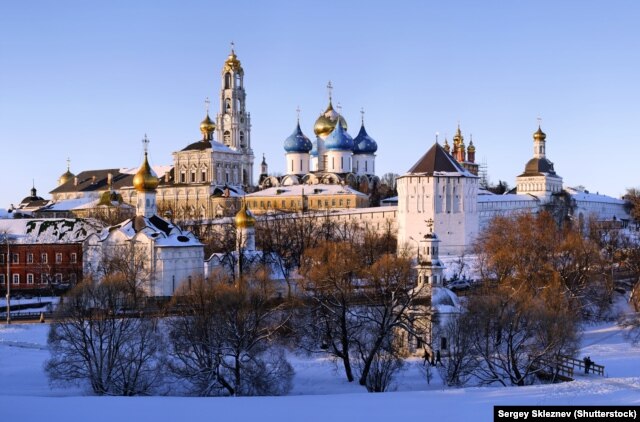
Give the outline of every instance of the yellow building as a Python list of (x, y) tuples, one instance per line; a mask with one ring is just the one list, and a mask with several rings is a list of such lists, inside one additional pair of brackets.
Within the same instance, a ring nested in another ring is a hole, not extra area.
[(314, 184), (312, 185), (295, 185), (274, 187), (255, 192), (246, 196), (246, 202), (253, 213), (259, 214), (271, 211), (288, 211), (293, 212), (319, 210), (361, 208), (369, 206), (369, 199), (367, 195), (357, 191), (348, 186), (339, 184)]

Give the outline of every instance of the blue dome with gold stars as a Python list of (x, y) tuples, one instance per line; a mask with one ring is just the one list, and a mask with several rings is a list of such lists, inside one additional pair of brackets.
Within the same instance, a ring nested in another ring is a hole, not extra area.
[(298, 121), (296, 128), (292, 134), (285, 140), (284, 144), (284, 148), (287, 153), (309, 153), (312, 149), (312, 144), (310, 140), (302, 132)]
[(368, 135), (365, 128), (363, 123), (357, 136), (353, 140), (354, 144), (353, 151), (354, 154), (374, 154), (377, 150), (377, 144), (375, 140)]
[(352, 137), (348, 134), (341, 124), (336, 124), (336, 125), (332, 132), (328, 135), (324, 141), (325, 147), (328, 150), (340, 150), (344, 151), (348, 150), (352, 150), (354, 145), (354, 141)]

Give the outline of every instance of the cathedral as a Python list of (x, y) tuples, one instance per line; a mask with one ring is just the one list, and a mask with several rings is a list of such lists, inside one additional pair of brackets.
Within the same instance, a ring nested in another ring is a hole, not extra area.
[[(182, 220), (208, 219), (235, 213), (239, 206), (239, 199), (254, 185), (253, 174), (254, 155), (251, 140), (251, 119), (246, 107), (246, 93), (244, 83), (244, 71), (233, 47), (222, 68), (219, 99), (220, 105), (214, 122), (209, 116), (208, 101), (205, 119), (200, 124), (201, 137), (173, 154), (173, 166), (153, 166), (160, 179), (157, 189), (157, 206), (160, 212)], [(82, 215), (96, 209), (99, 205), (118, 206), (118, 198), (125, 208), (127, 204), (135, 206), (139, 193), (132, 184), (137, 169), (118, 168), (83, 171), (76, 175), (71, 172), (68, 165), (67, 171), (59, 178), (57, 187), (51, 191), (53, 203), (41, 210), (40, 214), (55, 213), (62, 215), (65, 211), (72, 215)], [(115, 201), (100, 201), (106, 191)]]
[(303, 132), (300, 126), (299, 116), (293, 133), (284, 140), (285, 162), (286, 174), (278, 177), (268, 175), (266, 162), (263, 156), (260, 190), (247, 196), (248, 202), (253, 211), (259, 213), (271, 211), (300, 211), (330, 209), (360, 208), (369, 206), (368, 194), (381, 182), (375, 173), (375, 159), (378, 146), (375, 140), (369, 136), (365, 128), (363, 110), (360, 130), (354, 139), (348, 132), (346, 119), (334, 109), (332, 98), (332, 84), (328, 82), (329, 102), (325, 111), (316, 119), (313, 130), (316, 138), (312, 142)]

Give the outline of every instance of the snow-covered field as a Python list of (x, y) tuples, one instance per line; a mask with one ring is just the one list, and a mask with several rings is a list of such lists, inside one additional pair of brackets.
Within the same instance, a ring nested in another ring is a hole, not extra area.
[(42, 366), (48, 355), (46, 343), (48, 324), (0, 325), (0, 421), (7, 421), (130, 421), (299, 421), (361, 421), (420, 420), (447, 421), (468, 420), (491, 421), (495, 404), (563, 405), (610, 404), (640, 405), (640, 347), (633, 347), (623, 339), (621, 330), (613, 323), (590, 326), (585, 331), (581, 356), (589, 354), (596, 363), (605, 365), (606, 377), (592, 375), (579, 377), (576, 381), (562, 384), (504, 388), (499, 387), (451, 389), (434, 380), (429, 386), (418, 369), (419, 361), (412, 362), (397, 381), (397, 392), (372, 395), (356, 384), (347, 383), (342, 375), (326, 360), (296, 356), (291, 359), (296, 371), (295, 383), (291, 395), (283, 397), (223, 398), (149, 397), (95, 397), (78, 388), (66, 389), (50, 388)]

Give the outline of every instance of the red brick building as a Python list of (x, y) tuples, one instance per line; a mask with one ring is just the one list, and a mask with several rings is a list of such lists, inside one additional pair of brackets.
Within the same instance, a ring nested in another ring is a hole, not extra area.
[[(74, 285), (82, 279), (82, 243), (61, 243), (35, 244), (16, 243), (7, 245), (0, 245), (0, 291), (6, 292), (8, 278), (12, 292), (38, 291), (45, 292), (64, 290)], [(10, 261), (8, 266), (7, 247), (9, 251)]]

